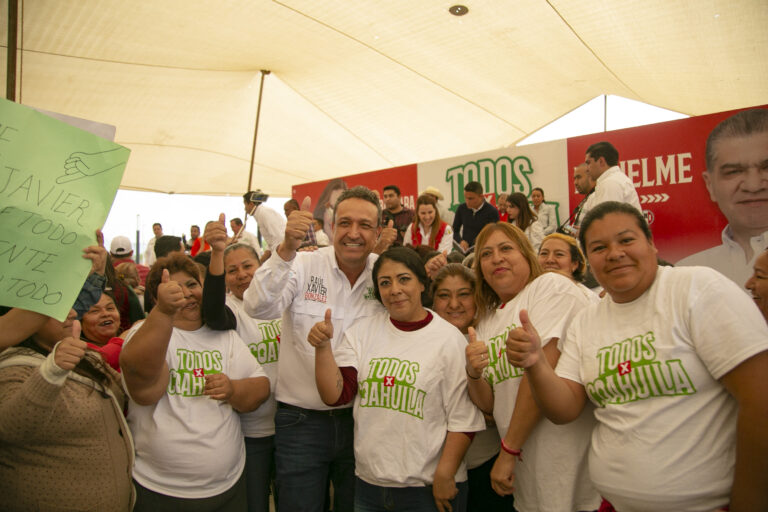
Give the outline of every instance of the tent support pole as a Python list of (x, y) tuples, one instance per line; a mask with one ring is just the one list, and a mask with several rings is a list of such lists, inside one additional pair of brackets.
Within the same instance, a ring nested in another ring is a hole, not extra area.
[(8, 36), (7, 45), (6, 100), (15, 101), (16, 93), (17, 44), (18, 14), (18, 0), (8, 0)]
[(265, 76), (271, 73), (269, 70), (260, 70), (261, 75), (260, 80), (259, 92), (255, 124), (252, 148), (249, 170), (249, 174), (247, 191), (251, 191), (255, 154), (258, 132), (263, 90)]

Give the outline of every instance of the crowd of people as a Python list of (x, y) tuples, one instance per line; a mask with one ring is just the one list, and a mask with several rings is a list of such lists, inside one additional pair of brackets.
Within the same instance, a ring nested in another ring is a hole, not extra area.
[(712, 269), (660, 267), (650, 228), (615, 167), (619, 153), (607, 142), (590, 146), (573, 183), (586, 199), (561, 227), (539, 188), (532, 190), (532, 205), (520, 192), (502, 196), (490, 205), (479, 182), (468, 182), (452, 222), (441, 212), (439, 191), (428, 189), (416, 199), (414, 211), (402, 205), (398, 186), (385, 186), (382, 200), (367, 187), (341, 187), (310, 212), (308, 202), (288, 201), (284, 218), (266, 206), (260, 190), (243, 195), (247, 213), (257, 218), (266, 248), (234, 218), (229, 235), (224, 215), (193, 232), (190, 242), (164, 235), (156, 223), (152, 265), (143, 269), (133, 261), (130, 239), (115, 236), (109, 250), (98, 244), (84, 250), (92, 270), (65, 322), (21, 309), (4, 308), (0, 323), (0, 509), (4, 510), (268, 511), (271, 494), (279, 511), (650, 511), (768, 511), (768, 284), (768, 250), (757, 256), (745, 290)]

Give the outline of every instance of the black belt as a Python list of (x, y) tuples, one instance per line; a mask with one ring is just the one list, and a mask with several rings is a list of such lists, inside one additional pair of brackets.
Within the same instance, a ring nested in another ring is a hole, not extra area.
[(297, 411), (312, 415), (335, 416), (351, 416), (353, 407), (337, 408), (336, 409), (320, 410), (308, 409), (293, 405), (278, 401), (276, 406), (279, 408)]

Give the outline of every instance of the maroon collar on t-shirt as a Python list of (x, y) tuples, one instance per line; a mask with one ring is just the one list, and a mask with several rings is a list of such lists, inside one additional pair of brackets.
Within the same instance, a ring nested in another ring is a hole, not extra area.
[(422, 328), (429, 324), (433, 318), (432, 312), (427, 311), (427, 316), (422, 320), (414, 322), (404, 322), (398, 321), (390, 317), (391, 322), (397, 329), (405, 331), (414, 331)]

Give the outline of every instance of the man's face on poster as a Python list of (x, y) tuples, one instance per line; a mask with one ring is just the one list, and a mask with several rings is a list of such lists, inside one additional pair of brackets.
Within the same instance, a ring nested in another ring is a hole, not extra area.
[(749, 231), (751, 237), (768, 230), (768, 131), (744, 136), (725, 137), (715, 142), (713, 168), (703, 173), (703, 177), (711, 198), (717, 204), (735, 232)]

